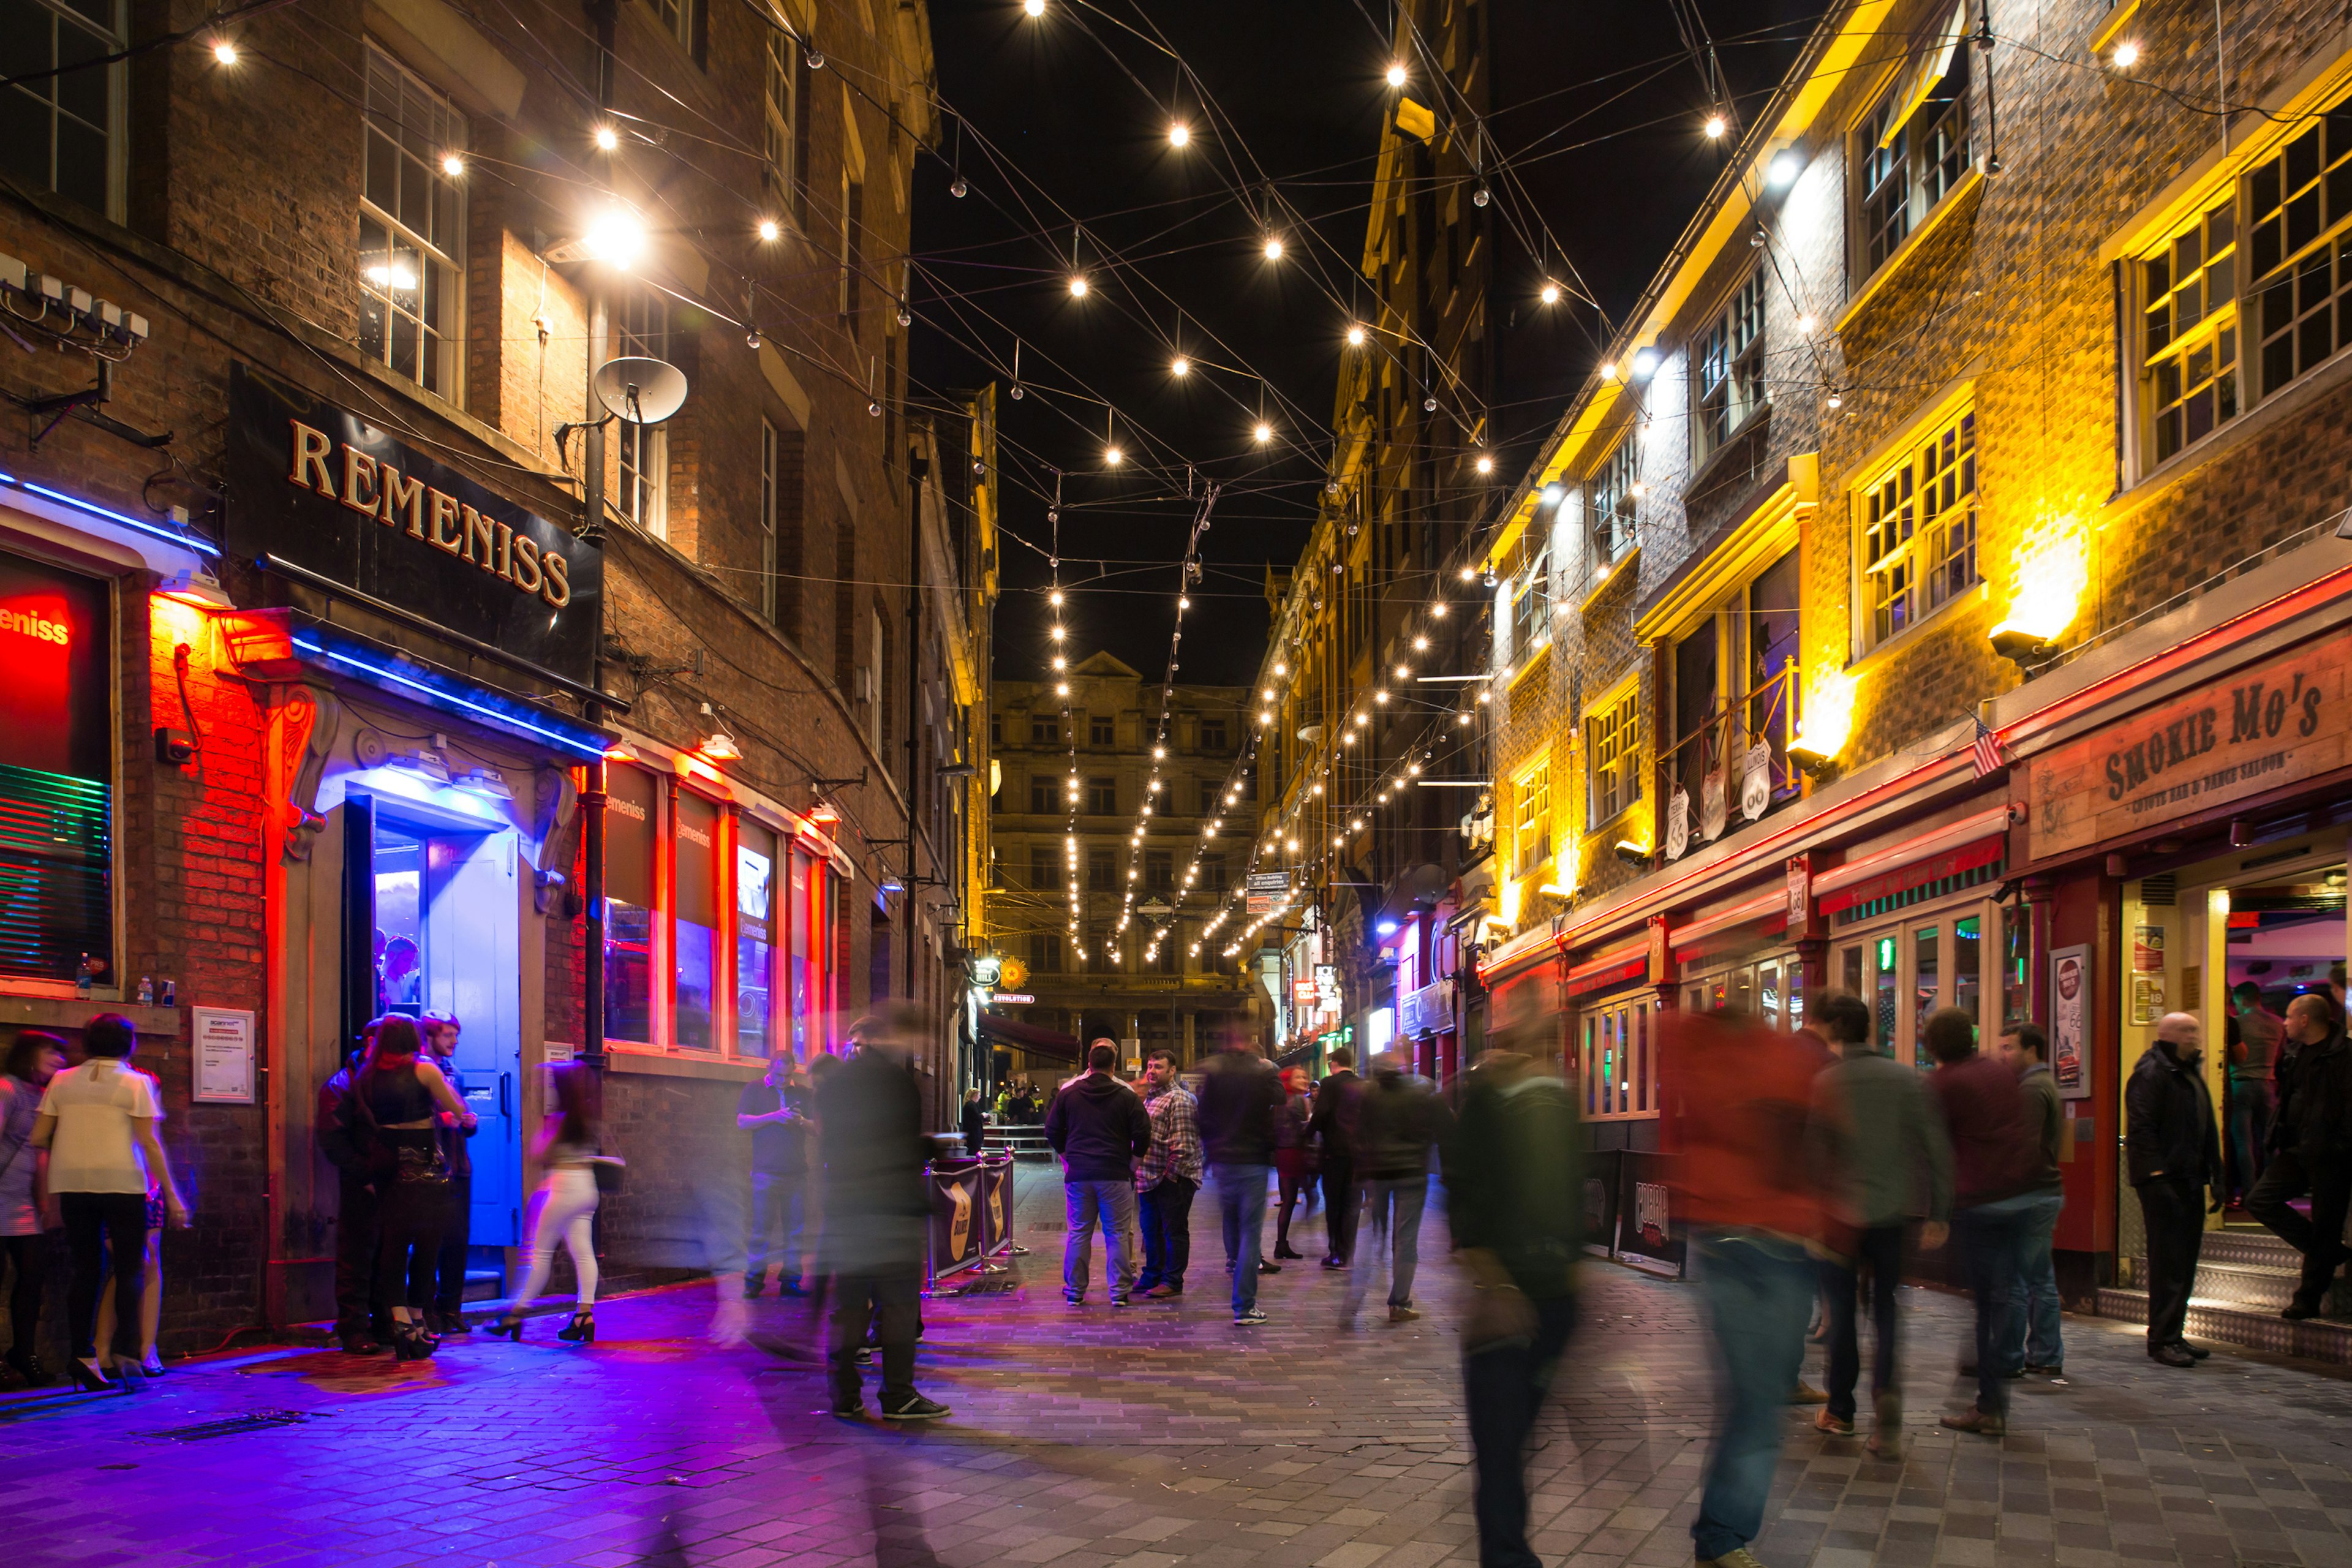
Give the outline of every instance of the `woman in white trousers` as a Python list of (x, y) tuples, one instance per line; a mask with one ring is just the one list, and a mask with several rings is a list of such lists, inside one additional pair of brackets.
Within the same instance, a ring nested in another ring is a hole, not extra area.
[(592, 1343), (595, 1335), (593, 1312), (599, 1276), (593, 1238), (593, 1223), (599, 1198), (593, 1163), (600, 1151), (599, 1121), (593, 1104), (594, 1089), (586, 1071), (574, 1062), (555, 1067), (551, 1074), (555, 1102), (544, 1121), (534, 1152), (545, 1173), (535, 1199), (525, 1279), (508, 1313), (490, 1331), (519, 1342), (523, 1322), (520, 1308), (537, 1298), (546, 1285), (559, 1238), (572, 1257), (579, 1291), (571, 1321), (556, 1336), (562, 1341)]

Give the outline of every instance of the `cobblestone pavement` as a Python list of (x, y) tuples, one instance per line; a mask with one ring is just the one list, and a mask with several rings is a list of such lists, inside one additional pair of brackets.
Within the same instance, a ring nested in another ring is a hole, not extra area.
[[(136, 1396), (63, 1396), (0, 1409), (0, 1568), (395, 1563), (931, 1568), (1053, 1563), (1057, 1568), (1411, 1568), (1475, 1560), (1441, 1217), (1428, 1222), (1420, 1321), (1391, 1327), (1376, 1309), (1353, 1333), (1339, 1328), (1339, 1281), (1307, 1261), (1264, 1281), (1265, 1328), (1232, 1325), (1212, 1210), (1200, 1209), (1192, 1292), (1176, 1304), (1068, 1309), (1059, 1298), (1053, 1184), (1034, 1179), (1024, 1200), (1020, 1290), (929, 1304), (919, 1381), (955, 1415), (927, 1430), (832, 1420), (814, 1368), (752, 1351), (708, 1351), (709, 1287), (682, 1287), (607, 1302), (591, 1349), (555, 1343), (556, 1320), (535, 1319), (520, 1347), (478, 1336), (416, 1366), (288, 1349), (190, 1363)], [(2221, 1349), (2193, 1372), (2155, 1366), (2136, 1329), (2070, 1319), (2067, 1382), (2020, 1384), (2011, 1436), (2000, 1444), (1935, 1429), (1934, 1414), (1966, 1403), (1951, 1368), (1965, 1314), (1953, 1298), (1910, 1290), (1912, 1447), (1900, 1465), (1872, 1461), (1857, 1441), (1822, 1438), (1796, 1408), (1759, 1556), (1774, 1568), (1870, 1564), (2352, 1564), (2352, 1384), (2328, 1370)], [(1685, 1563), (1712, 1395), (1693, 1290), (1604, 1263), (1593, 1267), (1569, 1373), (1538, 1432), (1536, 1543), (1549, 1563)], [(159, 1433), (280, 1412), (290, 1423), (189, 1441)], [(797, 1324), (798, 1303), (754, 1303), (769, 1328)]]

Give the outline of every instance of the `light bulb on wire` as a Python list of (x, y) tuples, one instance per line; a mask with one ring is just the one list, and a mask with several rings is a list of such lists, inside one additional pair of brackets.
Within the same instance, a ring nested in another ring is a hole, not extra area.
[(598, 126), (593, 134), (593, 142), (598, 150), (607, 152), (614, 151), (618, 145), (617, 132), (611, 126)]
[(1089, 288), (1087, 280), (1084, 275), (1072, 275), (1068, 280), (1068, 291), (1073, 298), (1083, 298), (1087, 295)]
[(1277, 235), (1267, 235), (1264, 244), (1264, 255), (1268, 261), (1277, 261), (1282, 258), (1285, 249), (1284, 240)]
[(1254, 427), (1253, 434), (1255, 441), (1259, 445), (1265, 445), (1271, 441), (1274, 433), (1270, 425), (1261, 421)]
[(1042, 16), (1045, 8), (1045, 0), (1024, 0), (1023, 8), (1025, 14), (1032, 18)]
[(1393, 89), (1403, 88), (1407, 79), (1407, 71), (1402, 62), (1392, 62), (1386, 70), (1385, 79), (1388, 86)]
[(1120, 447), (1114, 445), (1106, 448), (1104, 455), (1107, 466), (1117, 467), (1123, 462), (1123, 453)]
[(212, 52), (216, 63), (225, 66), (235, 66), (239, 62), (240, 55), (236, 46), (231, 39), (222, 37), (215, 39), (212, 45)]
[(1727, 120), (1722, 112), (1718, 111), (1708, 115), (1702, 127), (1705, 136), (1711, 141), (1720, 139), (1727, 131)]
[(1557, 303), (1560, 296), (1560, 290), (1556, 283), (1547, 280), (1542, 286), (1539, 291), (1539, 299), (1544, 305), (1550, 305)]
[(1171, 122), (1169, 133), (1169, 140), (1171, 146), (1181, 149), (1188, 145), (1191, 136), (1189, 126), (1181, 121)]
[(1347, 331), (1346, 340), (1349, 347), (1361, 347), (1366, 340), (1366, 331), (1361, 324), (1351, 324)]
[(1189, 359), (1180, 355), (1171, 362), (1171, 372), (1175, 377), (1181, 378), (1189, 374), (1191, 364)]

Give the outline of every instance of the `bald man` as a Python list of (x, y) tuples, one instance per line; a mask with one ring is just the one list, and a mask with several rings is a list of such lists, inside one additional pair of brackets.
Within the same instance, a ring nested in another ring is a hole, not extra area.
[[(2217, 1123), (2200, 1067), (2202, 1054), (2198, 1019), (2187, 1013), (2171, 1013), (2158, 1021), (2157, 1038), (2136, 1065), (2126, 1090), (2128, 1174), (2141, 1203), (2147, 1237), (2148, 1306), (2147, 1353), (2169, 1367), (2191, 1367), (2208, 1352), (2184, 1342), (2185, 1319), (2201, 1247), (2204, 1214), (2220, 1208), (2221, 1169)], [(2210, 1203), (2200, 1209), (2200, 1197), (2210, 1192)]]
[[(2352, 1058), (2332, 995), (2315, 991), (2296, 996), (2288, 1005), (2284, 1028), (2294, 1049), (2281, 1063), (2281, 1095), (2272, 1133), (2273, 1157), (2247, 1199), (2248, 1212), (2305, 1256), (2297, 1293), (2281, 1316), (2295, 1321), (2317, 1315), (2329, 1284), (2346, 1254), (2341, 1240), (2352, 1195)], [(2290, 1201), (2309, 1193), (2309, 1217), (2294, 1208)]]

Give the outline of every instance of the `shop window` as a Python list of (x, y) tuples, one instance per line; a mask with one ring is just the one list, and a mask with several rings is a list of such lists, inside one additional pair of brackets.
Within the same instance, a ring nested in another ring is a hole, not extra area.
[(614, 765), (609, 769), (605, 816), (605, 1032), (609, 1038), (654, 1045), (654, 936), (656, 831), (659, 817), (656, 780), (642, 770)]
[(95, 985), (115, 986), (111, 824), (113, 762), (110, 590), (100, 582), (6, 555), (0, 557), (0, 732), (8, 738), (0, 769), (0, 974), (63, 982), (76, 981), (87, 956)]
[(2236, 258), (2234, 192), (2140, 260), (2142, 395), (2147, 411), (2150, 461), (2159, 463), (2230, 420), (2239, 410), (2238, 350), (2239, 315), (2235, 290)]
[[(667, 538), (667, 426), (617, 420), (613, 429), (618, 470), (614, 503), (622, 519), (655, 538)], [(615, 355), (667, 359), (669, 355), (667, 300), (648, 286), (641, 285), (622, 293), (612, 314)]]
[(673, 945), (675, 972), (671, 1040), (680, 1048), (700, 1050), (715, 1048), (712, 1031), (718, 920), (718, 809), (711, 802), (683, 789), (674, 793)]
[(2001, 1026), (2004, 1031), (2032, 1017), (2030, 978), (2032, 949), (2031, 907), (2020, 901), (2001, 906)]
[(734, 951), (734, 1049), (738, 1056), (765, 1057), (772, 1040), (773, 977), (776, 965), (776, 837), (766, 826), (739, 816), (736, 826), (734, 887), (736, 930)]
[(824, 875), (814, 860), (794, 849), (790, 857), (790, 910), (787, 922), (789, 951), (787, 972), (791, 1014), (791, 1043), (795, 1055), (803, 1060), (822, 1037), (812, 1033), (810, 1019), (829, 1010), (822, 980), (824, 950), (817, 934), (835, 927), (827, 921), (823, 891)]
[(2249, 173), (2244, 183), (2248, 244), (2247, 289), (2257, 302), (2261, 395), (2270, 395), (2352, 343), (2352, 305), (2338, 305), (2352, 290), (2352, 101), (2340, 102)]
[(1871, 994), (1874, 1048), (1882, 1055), (1895, 1055), (1898, 1035), (1901, 978), (1899, 965), (1898, 938), (1892, 934), (1877, 938), (1874, 944)]
[(1962, 1011), (1981, 1027), (1982, 955), (1982, 917), (1971, 915), (1953, 921), (1952, 967), (1948, 1005)]
[(1914, 1064), (1924, 1071), (1935, 1065), (1927, 1049), (1927, 1021), (1940, 1006), (1939, 931), (1935, 925), (1915, 928), (1911, 934), (1913, 952), (1913, 1020)]
[(1765, 268), (1760, 260), (1709, 327), (1699, 348), (1697, 372), (1694, 379), (1693, 461), (1696, 466), (1738, 434), (1765, 404)]
[(1946, 421), (1870, 485), (1864, 497), (1864, 531), (1860, 542), (1864, 582), (1864, 641), (1867, 647), (1887, 641), (1961, 595), (1979, 581), (1977, 556), (1977, 478), (1973, 409), (1966, 409)]
[(1513, 795), (1516, 857), (1516, 875), (1526, 876), (1550, 857), (1550, 806), (1548, 759), (1514, 780)]
[(448, 400), (457, 398), (462, 342), (463, 199), (458, 181), (445, 169), (445, 160), (464, 154), (468, 142), (466, 121), (447, 98), (370, 41), (366, 48), (364, 178), (359, 219), (360, 351), (377, 363)]
[(1958, 187), (1972, 161), (1969, 108), (1969, 49), (1958, 46), (1966, 29), (1964, 10), (1955, 13), (1942, 36), (1927, 46), (1929, 51), (1903, 74), (1862, 121), (1853, 163), (1857, 184), (1856, 202), (1861, 222), (1861, 278), (1875, 274), (1937, 206)]
[(1639, 495), (1638, 441), (1630, 435), (1622, 441), (1588, 484), (1587, 510), (1591, 538), (1591, 557), (1597, 573), (1604, 573), (1633, 550), (1638, 539), (1637, 521)]
[(121, 0), (16, 0), (0, 13), (0, 77), (11, 84), (0, 87), (0, 169), (38, 190), (55, 193), (110, 216), (120, 216), (119, 149), (122, 138), (123, 65), (118, 60), (103, 64), (127, 47), (127, 8)]
[(1656, 1116), (1658, 1110), (1656, 1091), (1657, 1071), (1651, 1004), (1641, 999), (1589, 1006), (1582, 1011), (1579, 1052), (1579, 1083), (1587, 1120), (1621, 1120)]
[(1633, 684), (1586, 717), (1588, 772), (1588, 831), (1595, 831), (1641, 799), (1640, 763), (1639, 684)]

